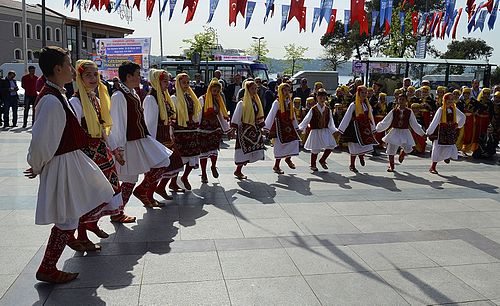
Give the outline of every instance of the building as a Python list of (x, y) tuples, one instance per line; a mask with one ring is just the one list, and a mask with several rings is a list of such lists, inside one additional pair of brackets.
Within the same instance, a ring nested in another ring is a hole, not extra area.
[[(68, 17), (56, 11), (46, 7), (46, 28), (45, 30), (47, 45), (55, 45), (70, 49), (73, 62), (80, 58), (90, 58), (90, 54), (95, 53), (95, 38), (122, 38), (133, 33), (135, 30), (82, 20), (82, 31), (81, 54), (79, 57), (77, 53), (79, 19)], [(22, 6), (21, 2), (12, 0), (0, 0), (0, 26), (5, 30), (0, 32), (0, 44), (3, 46), (0, 49), (0, 63), (11, 62), (18, 62), (23, 61), (22, 42)], [(26, 4), (27, 18), (27, 23), (26, 27), (28, 47), (27, 58), (29, 62), (36, 62), (36, 51), (42, 48), (42, 9), (41, 5), (32, 5)]]

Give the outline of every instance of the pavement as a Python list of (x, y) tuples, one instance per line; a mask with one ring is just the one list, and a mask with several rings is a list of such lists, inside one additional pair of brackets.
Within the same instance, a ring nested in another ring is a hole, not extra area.
[[(193, 191), (178, 195), (162, 209), (144, 209), (134, 197), (125, 212), (138, 217), (137, 223), (125, 225), (112, 224), (104, 217), (99, 223), (111, 236), (101, 241), (101, 253), (78, 254), (67, 247), (58, 266), (67, 271), (81, 272), (77, 280), (63, 286), (36, 282), (34, 275), (43, 255), (51, 226), (33, 225), (38, 181), (24, 178), (21, 171), (27, 168), (26, 155), (31, 135), (27, 130), (19, 128), (0, 133), (0, 305), (431, 305), (439, 304), (500, 305), (500, 221), (499, 166), (493, 161), (460, 160), (438, 165), (439, 175), (429, 174), (429, 155), (422, 157), (411, 155), (392, 173), (386, 172), (386, 155), (370, 158), (357, 175), (348, 171), (348, 153), (334, 152), (328, 160), (329, 170), (312, 173), (308, 166), (310, 154), (303, 152), (293, 160), (298, 168), (292, 171), (283, 164), (284, 176), (272, 173), (272, 147), (266, 151), (266, 160), (243, 168), (248, 180), (238, 181), (233, 176), (233, 142), (221, 150), (218, 166), (220, 177), (216, 180), (209, 175), (209, 183), (201, 185), (198, 170), (190, 175)], [(91, 240), (100, 241), (91, 233)]]

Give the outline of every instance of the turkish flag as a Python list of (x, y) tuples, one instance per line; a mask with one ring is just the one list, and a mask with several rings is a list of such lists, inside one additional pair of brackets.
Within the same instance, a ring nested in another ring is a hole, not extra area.
[(188, 11), (186, 17), (185, 24), (191, 21), (192, 21), (193, 18), (198, 4), (198, 0), (184, 0), (183, 9), (188, 8)]
[(418, 32), (419, 18), (419, 13), (415, 11), (416, 12), (412, 12), (412, 21), (413, 31), (413, 35), (416, 36)]
[(306, 0), (291, 0), (290, 8), (288, 18), (288, 22), (294, 17), (300, 22), (302, 18), (302, 13), (304, 9), (304, 1)]
[(244, 17), (245, 17), (245, 13), (247, 2), (247, 0), (230, 0), (229, 3), (229, 25), (235, 24), (236, 26), (237, 14), (239, 13)]
[(354, 24), (357, 20), (360, 26), (360, 34), (364, 33), (368, 35), (368, 21), (366, 16), (365, 7), (365, 0), (351, 0), (351, 16), (350, 25)]
[(334, 33), (335, 26), (336, 22), (336, 17), (337, 9), (332, 9), (332, 11), (329, 22), (328, 27), (326, 33), (327, 34)]
[(452, 39), (456, 39), (457, 26), (458, 24), (463, 10), (461, 6), (458, 11), (458, 14), (455, 20), (455, 21), (452, 32)]
[(467, 0), (467, 6), (466, 10), (468, 14), (468, 20), (469, 22), (475, 10), (475, 0)]
[(101, 10), (103, 6), (106, 10), (108, 8), (110, 0), (101, 0), (100, 4), (100, 8)]
[(89, 11), (90, 10), (94, 7), (99, 10), (99, 0), (91, 0), (89, 7)]
[(157, 0), (147, 0), (146, 5), (146, 16), (148, 19), (151, 18), (156, 1)]
[(132, 8), (137, 7), (137, 10), (140, 11), (140, 6), (141, 0), (134, 0), (134, 3)]
[(299, 21), (299, 33), (303, 31), (305, 32), (306, 30), (306, 7), (303, 7), (301, 17)]
[[(436, 20), (434, 27), (435, 27), (435, 31), (436, 37), (440, 38), (440, 25), (442, 20), (443, 14), (443, 12), (439, 12), (437, 17)], [(432, 36), (434, 36), (434, 33), (432, 33)]]
[(489, 13), (491, 13), (493, 9), (494, 1), (495, 0), (488, 0), (488, 1), (480, 6), (480, 9), (485, 8), (487, 8)]

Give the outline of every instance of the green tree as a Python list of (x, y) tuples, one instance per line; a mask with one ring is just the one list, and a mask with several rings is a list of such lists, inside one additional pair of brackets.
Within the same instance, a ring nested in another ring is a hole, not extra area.
[(193, 38), (181, 40), (188, 45), (189, 50), (187, 50), (186, 55), (190, 58), (195, 51), (200, 54), (202, 59), (207, 59), (205, 58), (213, 59), (213, 51), (217, 48), (218, 44), (218, 36), (216, 30), (210, 27), (204, 27), (204, 31), (200, 33), (194, 34)]
[(461, 41), (457, 40), (453, 41), (447, 45), (447, 51), (442, 54), (441, 58), (454, 59), (463, 59), (468, 60), (485, 59), (490, 58), (494, 49), (490, 46), (482, 39), (470, 38), (465, 38)]
[(269, 63), (270, 59), (266, 56), (269, 52), (269, 50), (267, 46), (267, 41), (263, 40), (260, 41), (260, 47), (258, 41), (254, 41), (246, 51), (245, 53), (248, 55), (257, 56), (261, 62)]
[(492, 86), (495, 85), (500, 85), (500, 67), (497, 67), (493, 72), (492, 70), (491, 78), (491, 82), (490, 82)]
[(290, 44), (289, 44), (284, 47), (286, 52), (285, 57), (288, 66), (285, 70), (284, 73), (293, 75), (297, 69), (298, 70), (299, 70), (303, 68), (301, 61), (307, 61), (304, 56), (305, 53), (308, 49), (308, 47), (296, 46), (296, 45), (292, 43)]

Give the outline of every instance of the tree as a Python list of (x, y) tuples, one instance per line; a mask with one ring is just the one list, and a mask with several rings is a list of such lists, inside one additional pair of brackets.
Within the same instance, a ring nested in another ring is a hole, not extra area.
[(269, 53), (269, 50), (267, 46), (267, 41), (263, 40), (260, 41), (260, 47), (258, 41), (254, 41), (246, 51), (245, 53), (248, 55), (257, 56), (261, 62), (269, 63), (269, 58), (265, 56)]
[(285, 60), (286, 60), (289, 67), (285, 69), (284, 73), (288, 74), (289, 72), (292, 76), (294, 74), (296, 69), (298, 70), (303, 68), (303, 65), (298, 61), (305, 61), (304, 54), (308, 49), (308, 47), (296, 46), (296, 45), (292, 43), (284, 47), (286, 52), (285, 56)]
[(455, 40), (448, 44), (446, 52), (442, 54), (441, 58), (454, 59), (464, 59), (468, 60), (485, 59), (490, 58), (494, 49), (490, 46), (482, 39), (470, 38), (465, 38), (461, 41)]
[(186, 55), (190, 58), (195, 51), (200, 54), (202, 59), (208, 58), (212, 60), (213, 54), (213, 50), (217, 49), (218, 43), (218, 36), (216, 30), (210, 27), (204, 27), (204, 31), (200, 33), (195, 34), (192, 39), (182, 39), (183, 42), (189, 45), (189, 50), (187, 50)]
[(493, 85), (500, 85), (500, 67), (497, 67), (493, 72), (492, 70), (491, 78), (491, 82), (489, 82)]

